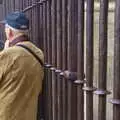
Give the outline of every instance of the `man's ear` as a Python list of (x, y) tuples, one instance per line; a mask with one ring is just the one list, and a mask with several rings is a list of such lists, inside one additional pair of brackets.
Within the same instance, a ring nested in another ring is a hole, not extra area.
[(11, 29), (9, 29), (9, 37), (10, 39), (13, 38), (13, 33)]

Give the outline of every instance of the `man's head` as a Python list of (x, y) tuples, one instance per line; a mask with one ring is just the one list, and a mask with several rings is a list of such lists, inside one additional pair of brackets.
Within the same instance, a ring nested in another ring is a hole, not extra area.
[(10, 40), (16, 36), (22, 34), (26, 34), (26, 30), (27, 32), (29, 28), (29, 20), (28, 19), (23, 12), (15, 12), (8, 14), (5, 19), (5, 20), (0, 23), (5, 24), (5, 31), (7, 39)]

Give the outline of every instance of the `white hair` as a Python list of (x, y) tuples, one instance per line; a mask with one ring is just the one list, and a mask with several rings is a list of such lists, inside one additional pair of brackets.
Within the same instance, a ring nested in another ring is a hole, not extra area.
[(19, 33), (21, 33), (27, 35), (28, 34), (28, 30), (22, 30), (16, 29), (7, 24), (5, 24), (5, 27), (10, 28), (13, 32), (15, 35)]

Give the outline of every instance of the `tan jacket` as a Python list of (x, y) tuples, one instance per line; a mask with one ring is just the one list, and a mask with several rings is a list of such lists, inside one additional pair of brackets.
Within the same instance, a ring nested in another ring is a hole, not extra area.
[[(43, 75), (43, 73), (44, 75), (43, 68), (37, 60), (27, 51), (25, 49), (18, 46), (13, 46), (15, 47), (11, 47), (4, 50), (0, 53), (0, 120), (36, 120), (37, 108), (37, 101), (39, 93), (41, 92)], [(42, 51), (29, 42), (23, 42), (19, 44), (24, 44), (33, 50), (34, 54), (35, 52), (43, 62), (44, 60), (44, 59)]]

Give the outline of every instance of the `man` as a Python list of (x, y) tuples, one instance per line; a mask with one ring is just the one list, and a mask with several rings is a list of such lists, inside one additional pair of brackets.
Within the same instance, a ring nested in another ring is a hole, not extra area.
[(2, 51), (4, 47), (4, 44), (2, 40), (0, 40), (0, 51)]
[(35, 58), (33, 54), (32, 54), (26, 49), (18, 45), (22, 45), (25, 46), (31, 50), (43, 63), (44, 59), (42, 51), (30, 42), (28, 38), (27, 34), (29, 27), (29, 21), (23, 12), (14, 12), (10, 14), (9, 14), (1, 24), (5, 23), (5, 31), (7, 39), (5, 43), (5, 45), (4, 49), (0, 54), (0, 120), (36, 120), (37, 112), (37, 105), (38, 97), (41, 91), (42, 87), (42, 80), (44, 75), (43, 68), (42, 64)]

